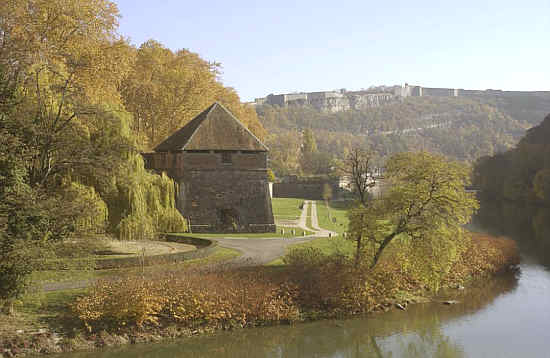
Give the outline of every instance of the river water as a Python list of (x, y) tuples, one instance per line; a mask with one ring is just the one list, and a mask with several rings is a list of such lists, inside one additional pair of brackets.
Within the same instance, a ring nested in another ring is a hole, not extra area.
[(58, 356), (75, 358), (178, 357), (218, 358), (227, 357), (259, 358), (284, 357), (349, 358), (374, 357), (550, 357), (550, 209), (522, 208), (493, 203), (482, 205), (483, 209), (472, 224), (478, 229), (498, 234), (505, 234), (518, 240), (522, 253), (522, 262), (518, 271), (489, 280), (463, 290), (452, 290), (442, 293), (440, 301), (451, 298), (460, 302), (454, 305), (446, 305), (440, 302), (410, 305), (406, 311), (395, 310), (362, 318), (338, 321), (334, 320), (284, 326), (241, 330), (233, 332), (223, 332), (213, 336), (184, 339), (153, 345), (139, 345), (88, 353), (76, 353)]

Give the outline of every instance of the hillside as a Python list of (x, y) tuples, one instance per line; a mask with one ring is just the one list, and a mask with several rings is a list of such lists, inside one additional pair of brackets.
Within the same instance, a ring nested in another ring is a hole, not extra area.
[(548, 115), (542, 123), (528, 130), (526, 134), (519, 142), (516, 147), (506, 152), (481, 158), (476, 162), (474, 182), (484, 193), (492, 197), (522, 202), (535, 203), (550, 207), (550, 115)]
[(408, 150), (425, 150), (444, 154), (462, 161), (473, 162), (479, 157), (505, 151), (513, 147), (525, 132), (525, 130), (537, 124), (544, 117), (536, 118), (549, 106), (545, 98), (530, 97), (486, 96), (475, 97), (409, 97), (393, 103), (376, 107), (332, 113), (320, 111), (308, 105), (292, 105), (284, 106), (260, 105), (255, 107), (262, 124), (271, 134), (266, 141), (272, 152), (272, 167), (283, 172), (294, 171), (288, 164), (294, 162), (286, 152), (300, 147), (301, 136), (300, 132), (305, 129), (312, 129), (318, 150), (326, 159), (341, 160), (349, 148), (359, 145), (366, 145), (376, 152), (381, 158), (396, 152)]

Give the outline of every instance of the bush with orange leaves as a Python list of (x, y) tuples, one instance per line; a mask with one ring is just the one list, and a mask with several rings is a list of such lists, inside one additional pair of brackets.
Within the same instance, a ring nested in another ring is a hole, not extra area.
[(477, 233), (470, 233), (465, 249), (449, 273), (444, 279), (445, 284), (450, 285), (458, 283), (462, 283), (496, 274), (507, 270), (519, 264), (520, 260), (519, 251), (516, 242), (510, 239), (503, 237), (498, 237)]
[(288, 276), (297, 287), (295, 300), (299, 305), (303, 312), (319, 314), (326, 317), (351, 315), (370, 312), (382, 305), (386, 304), (399, 288), (394, 272), (388, 270), (385, 264), (381, 264), (375, 269), (371, 271), (367, 266), (356, 268), (352, 260), (344, 255), (334, 255), (325, 254), (319, 249), (310, 247), (294, 248), (285, 256), (284, 261), (288, 266)]
[(127, 278), (115, 281), (98, 283), (87, 296), (77, 299), (72, 308), (74, 312), (90, 332), (104, 330), (120, 330), (128, 326), (136, 326), (142, 328), (146, 326), (160, 326), (174, 323), (187, 328), (207, 328), (218, 329), (261, 325), (296, 321), (299, 317), (299, 311), (293, 300), (293, 286), (283, 283), (276, 283), (260, 271), (254, 272), (243, 270), (200, 273), (196, 272), (154, 280), (146, 280)]

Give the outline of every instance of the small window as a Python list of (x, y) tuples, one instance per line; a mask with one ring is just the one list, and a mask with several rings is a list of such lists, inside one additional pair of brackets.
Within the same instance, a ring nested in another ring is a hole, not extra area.
[(232, 164), (232, 157), (230, 152), (222, 152), (221, 155), (222, 159), (222, 163), (225, 164)]

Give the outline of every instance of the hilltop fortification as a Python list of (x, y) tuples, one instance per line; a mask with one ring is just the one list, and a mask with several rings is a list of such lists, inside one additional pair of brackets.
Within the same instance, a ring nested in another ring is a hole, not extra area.
[(262, 98), (257, 98), (250, 104), (257, 105), (266, 104), (279, 106), (298, 105), (309, 105), (323, 112), (337, 112), (349, 110), (359, 110), (372, 107), (377, 107), (410, 97), (484, 97), (482, 98), (505, 96), (543, 96), (550, 99), (550, 91), (506, 91), (489, 89), (485, 90), (469, 90), (454, 88), (432, 88), (406, 84), (401, 86), (385, 87), (383, 91), (370, 90), (352, 91), (347, 91), (343, 89), (335, 91), (307, 92), (280, 94), (271, 94)]
[(348, 91), (343, 89), (336, 91), (309, 92), (282, 94), (271, 94), (264, 98), (256, 98), (254, 104), (266, 104), (283, 106), (292, 105), (310, 105), (320, 111), (327, 112), (338, 112), (352, 109), (356, 110), (383, 105), (396, 100), (395, 95), (390, 92), (374, 92), (366, 90), (360, 91)]

